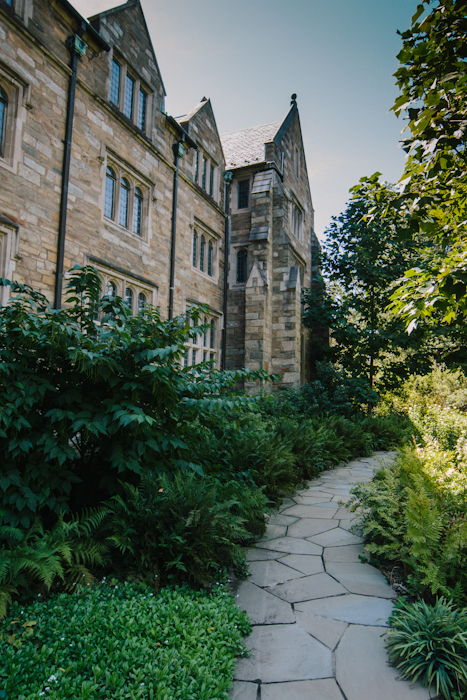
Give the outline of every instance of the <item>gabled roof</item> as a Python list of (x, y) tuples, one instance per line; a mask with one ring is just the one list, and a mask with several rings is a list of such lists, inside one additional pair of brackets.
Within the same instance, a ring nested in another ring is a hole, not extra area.
[(227, 169), (232, 169), (244, 167), (250, 164), (264, 162), (265, 160), (265, 144), (269, 142), (273, 141), (278, 145), (284, 136), (298, 110), (296, 102), (296, 95), (293, 95), (290, 109), (285, 118), (281, 121), (249, 128), (245, 130), (224, 135), (221, 138), (225, 159)]
[(253, 163), (265, 161), (265, 153), (264, 144), (273, 140), (280, 127), (282, 122), (275, 122), (254, 127), (241, 131), (228, 134), (221, 136), (221, 140), (225, 156), (226, 168), (231, 169), (245, 166)]
[(204, 107), (209, 100), (204, 98), (188, 113), (175, 118), (179, 124), (185, 124), (191, 120), (196, 114), (200, 110)]
[(140, 0), (128, 0), (124, 4), (111, 8), (110, 9), (96, 14), (88, 18), (90, 25), (99, 32), (101, 19), (106, 18), (112, 15), (122, 12), (126, 12), (136, 6), (143, 26), (146, 32), (148, 43), (159, 78), (161, 80), (161, 84), (164, 95), (166, 95), (166, 91), (163, 82), (151, 38)]

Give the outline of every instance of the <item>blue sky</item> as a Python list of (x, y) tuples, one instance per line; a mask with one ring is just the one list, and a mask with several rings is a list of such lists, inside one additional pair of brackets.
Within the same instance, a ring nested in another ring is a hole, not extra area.
[[(315, 212), (315, 227), (320, 238), (331, 219), (345, 208), (349, 189), (363, 176), (380, 170), (385, 180), (396, 181), (402, 174), (405, 156), (398, 143), (404, 123), (388, 111), (398, 93), (392, 75), (399, 65), (396, 56), (402, 43), (396, 31), (408, 29), (417, 4), (416, 0), (176, 0), (141, 0), (167, 92), (166, 109), (174, 116), (188, 112), (204, 95), (211, 98), (220, 134), (282, 119), (289, 108), (291, 93), (296, 92)], [(121, 3), (110, 0), (71, 0), (75, 7), (86, 17)]]

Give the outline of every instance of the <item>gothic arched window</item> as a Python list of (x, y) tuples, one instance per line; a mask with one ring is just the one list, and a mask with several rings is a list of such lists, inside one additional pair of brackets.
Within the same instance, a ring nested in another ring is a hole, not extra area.
[(105, 192), (104, 215), (112, 220), (114, 214), (115, 194), (115, 189), (116, 179), (114, 171), (111, 167), (106, 168)]
[(206, 243), (205, 236), (203, 235), (201, 236), (200, 253), (200, 263), (199, 267), (200, 271), (204, 272), (205, 270), (205, 253)]
[(213, 272), (213, 245), (211, 240), (209, 240), (208, 245), (208, 257), (207, 268), (207, 272), (209, 276), (212, 276)]
[(136, 187), (134, 192), (133, 205), (133, 232), (140, 236), (142, 235), (142, 218), (143, 196), (141, 189), (138, 187)]
[(193, 235), (193, 255), (192, 260), (193, 268), (197, 266), (198, 243), (198, 235), (196, 230), (195, 228)]
[(132, 289), (127, 287), (125, 290), (125, 302), (131, 312), (133, 309), (133, 291)]
[(8, 103), (8, 98), (6, 94), (2, 88), (0, 88), (0, 156), (4, 155), (5, 146), (6, 126), (6, 122)]
[(120, 183), (120, 192), (119, 215), (119, 224), (127, 229), (128, 225), (129, 195), (130, 187), (129, 183), (127, 179), (123, 177)]

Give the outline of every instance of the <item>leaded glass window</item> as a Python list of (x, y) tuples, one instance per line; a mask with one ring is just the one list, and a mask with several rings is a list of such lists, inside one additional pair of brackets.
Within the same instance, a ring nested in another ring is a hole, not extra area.
[(208, 255), (207, 268), (207, 272), (209, 276), (212, 276), (213, 272), (213, 245), (211, 240), (209, 240), (208, 245)]
[(213, 349), (215, 348), (215, 320), (213, 319), (211, 320), (210, 337), (210, 348)]
[(4, 152), (5, 148), (6, 117), (7, 113), (8, 99), (6, 94), (0, 87), (0, 156), (2, 156)]
[(198, 150), (197, 150), (195, 154), (195, 183), (198, 183), (199, 177), (199, 166), (200, 154)]
[(107, 167), (106, 170), (105, 191), (104, 214), (108, 218), (112, 219), (114, 214), (115, 192), (115, 188), (116, 180), (114, 171), (111, 167)]
[(245, 283), (247, 278), (247, 252), (244, 248), (237, 253), (237, 258), (236, 283)]
[(211, 162), (210, 173), (209, 195), (213, 196), (214, 186), (214, 166)]
[(138, 128), (144, 132), (146, 129), (146, 112), (147, 96), (144, 90), (140, 87), (139, 94), (138, 107), (137, 124)]
[(120, 83), (121, 67), (119, 63), (114, 59), (112, 61), (111, 76), (110, 101), (117, 106), (119, 105), (120, 97)]
[(238, 181), (238, 204), (237, 208), (240, 209), (248, 208), (249, 204), (249, 180)]
[(132, 312), (133, 306), (133, 291), (132, 289), (127, 287), (125, 290), (125, 303)]
[(136, 187), (134, 192), (133, 207), (133, 232), (141, 237), (142, 234), (142, 218), (143, 196), (142, 192), (140, 188)]
[(200, 266), (199, 264), (200, 271), (204, 272), (205, 270), (205, 255), (206, 243), (204, 235), (201, 236), (200, 253)]
[(193, 267), (196, 267), (197, 265), (198, 242), (198, 235), (196, 230), (194, 230), (193, 237), (193, 254), (192, 261)]
[(111, 281), (108, 281), (106, 287), (106, 296), (108, 296), (114, 299), (117, 295), (117, 291), (115, 283)]
[(207, 160), (205, 156), (203, 154), (202, 174), (202, 187), (206, 192), (207, 176)]
[(129, 198), (129, 192), (130, 188), (128, 180), (122, 177), (120, 185), (120, 192), (119, 215), (119, 224), (127, 229), (128, 226), (128, 220)]
[(146, 306), (146, 302), (147, 303), (145, 294), (141, 292), (138, 296), (138, 313), (143, 313)]
[(123, 113), (130, 119), (132, 118), (133, 110), (134, 89), (134, 85), (135, 81), (127, 73), (126, 77), (125, 86), (124, 102)]

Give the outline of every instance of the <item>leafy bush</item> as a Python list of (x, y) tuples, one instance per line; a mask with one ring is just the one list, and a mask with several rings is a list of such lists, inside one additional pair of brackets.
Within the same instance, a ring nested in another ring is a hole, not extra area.
[[(267, 377), (266, 373), (220, 372), (211, 369), (209, 363), (184, 368), (185, 341), (204, 330), (204, 326), (190, 327), (190, 319), (198, 324), (201, 311), (196, 310), (170, 321), (162, 321), (158, 310), (149, 307), (134, 317), (121, 298), (100, 297), (100, 281), (95, 270), (89, 267), (73, 271), (68, 285), (69, 293), (65, 308), (59, 311), (50, 308), (46, 298), (31, 288), (12, 283), (15, 293), (8, 305), (0, 308), (0, 522), (27, 529), (39, 513), (46, 518), (53, 514), (95, 505), (116, 492), (120, 478), (136, 483), (144, 471), (201, 470), (191, 459), (191, 451), (184, 439), (185, 428), (195, 417), (225, 406), (224, 392), (241, 378)], [(229, 400), (229, 405), (251, 403), (251, 398)]]
[(467, 690), (467, 610), (456, 610), (452, 604), (441, 598), (431, 607), (423, 601), (408, 603), (401, 598), (396, 602), (396, 606), (389, 618), (390, 629), (386, 639), (390, 662), (401, 671), (401, 677), (413, 681), (420, 680), (423, 686), (435, 686), (437, 695), (441, 692), (446, 700), (466, 698)]
[(372, 483), (358, 485), (351, 490), (355, 497), (347, 504), (354, 511), (358, 506), (365, 509), (361, 527), (368, 543), (367, 548), (375, 557), (376, 561), (396, 561), (402, 564), (406, 572), (411, 590), (420, 592), (428, 598), (440, 593), (460, 602), (467, 600), (467, 468), (457, 461), (455, 454), (443, 451), (433, 443), (430, 448), (415, 450), (407, 448), (401, 453), (393, 467), (378, 470)]
[(202, 698), (206, 700), (227, 700), (235, 663), (235, 656), (246, 652), (242, 636), (249, 633), (250, 628), (246, 615), (237, 608), (231, 595), (220, 585), (214, 587), (211, 593), (193, 591), (186, 588), (163, 589), (157, 596), (146, 586), (126, 583), (112, 586), (102, 585), (82, 590), (73, 595), (53, 595), (48, 600), (25, 606), (13, 604), (9, 617), (0, 624), (0, 685), (12, 700), (34, 700), (42, 696), (57, 700), (72, 698), (95, 700), (105, 697), (162, 700)]
[[(138, 575), (157, 587), (166, 580), (185, 581), (196, 585), (205, 584), (219, 576), (220, 571), (230, 567), (243, 569), (245, 565), (241, 546), (253, 538), (255, 534), (246, 529), (247, 520), (240, 516), (244, 510), (249, 511), (250, 520), (256, 518), (255, 527), (257, 533), (262, 535), (265, 529), (263, 512), (267, 501), (264, 497), (255, 499), (250, 493), (245, 498), (234, 485), (220, 489), (212, 480), (202, 479), (194, 475), (178, 473), (172, 480), (165, 476), (155, 479), (144, 475), (138, 488), (125, 483), (125, 496), (116, 495), (108, 504), (110, 519), (107, 526), (110, 533), (109, 539), (115, 543), (123, 555), (120, 565), (124, 567), (125, 572)], [(263, 528), (258, 527), (258, 516), (262, 518)]]

